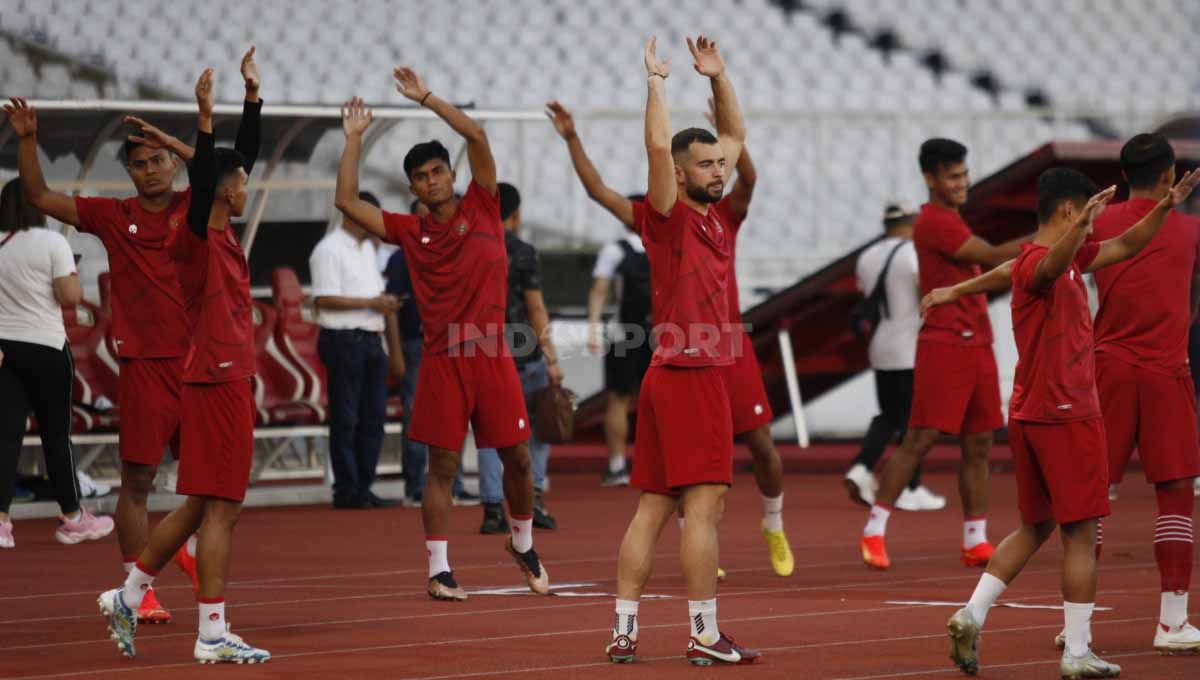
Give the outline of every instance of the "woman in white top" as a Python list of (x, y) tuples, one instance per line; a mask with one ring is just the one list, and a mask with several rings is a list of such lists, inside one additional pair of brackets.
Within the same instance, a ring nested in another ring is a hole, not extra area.
[(108, 517), (96, 517), (82, 509), (70, 436), (72, 412), (71, 394), (74, 372), (60, 305), (76, 305), (83, 299), (72, 252), (63, 235), (43, 228), (44, 218), (24, 198), (18, 178), (7, 183), (0, 193), (0, 524), (0, 548), (14, 548), (13, 528), (8, 513), (14, 488), (17, 464), (30, 410), (36, 418), (48, 472), (62, 513), (55, 538), (66, 545), (101, 538), (113, 530), (113, 521)]

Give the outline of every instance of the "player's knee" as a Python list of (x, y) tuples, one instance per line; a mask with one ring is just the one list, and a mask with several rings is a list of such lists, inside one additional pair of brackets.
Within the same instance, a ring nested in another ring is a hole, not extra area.
[(452, 483), (458, 471), (458, 456), (457, 452), (438, 450), (431, 450), (429, 454), (427, 477), (431, 478), (439, 483)]
[(237, 523), (241, 513), (242, 504), (237, 502), (215, 499), (210, 499), (205, 505), (203, 523), (208, 529), (231, 530)]
[(990, 453), (993, 441), (993, 432), (987, 432), (970, 434), (963, 436), (963, 446), (965, 455), (972, 458), (987, 457)]
[(126, 462), (122, 462), (121, 473), (121, 493), (128, 498), (144, 501), (148, 495), (153, 489), (153, 485), (157, 470), (156, 466)]
[(522, 475), (528, 472), (531, 468), (531, 459), (528, 444), (523, 443), (516, 446), (498, 450), (498, 453), (503, 463), (505, 471), (510, 474)]

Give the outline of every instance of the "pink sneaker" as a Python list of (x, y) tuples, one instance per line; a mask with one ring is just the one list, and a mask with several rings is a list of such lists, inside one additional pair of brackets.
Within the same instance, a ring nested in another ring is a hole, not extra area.
[(13, 526), (10, 520), (4, 522), (0, 522), (0, 548), (15, 548), (15, 543), (13, 533)]
[(85, 510), (81, 510), (81, 514), (73, 521), (64, 516), (59, 517), (60, 524), (55, 533), (55, 538), (61, 543), (71, 545), (86, 540), (97, 540), (106, 536), (114, 530), (114, 520), (108, 516), (96, 516)]

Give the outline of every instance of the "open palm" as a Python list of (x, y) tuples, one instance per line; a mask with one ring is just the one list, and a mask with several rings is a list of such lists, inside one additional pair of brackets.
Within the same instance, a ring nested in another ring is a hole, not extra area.
[(669, 59), (658, 59), (656, 52), (656, 36), (652, 36), (648, 42), (644, 50), (644, 59), (646, 68), (648, 74), (653, 75), (657, 74), (665, 77), (669, 75)]
[(3, 107), (14, 130), (19, 137), (24, 137), (35, 135), (37, 131), (37, 119), (35, 110), (27, 104), (23, 98), (10, 98), (10, 102)]
[(574, 121), (571, 112), (564, 107), (557, 101), (551, 101), (546, 104), (546, 114), (550, 119), (557, 133), (564, 139), (569, 139), (576, 134)]
[(373, 118), (373, 112), (367, 108), (361, 98), (356, 97), (349, 100), (342, 106), (341, 111), (344, 131), (347, 136), (360, 135), (368, 128)]
[(210, 116), (212, 115), (215, 103), (215, 89), (214, 84), (215, 74), (213, 68), (208, 68), (203, 71), (196, 84), (195, 92), (199, 108), (201, 113)]
[(394, 69), (393, 73), (396, 83), (397, 90), (404, 96), (409, 99), (420, 103), (430, 91), (425, 85), (420, 77), (411, 68), (402, 66)]
[(252, 45), (243, 57), (241, 61), (241, 74), (244, 80), (246, 88), (252, 90), (258, 90), (260, 85), (260, 81), (258, 69), (254, 57), (256, 47)]
[(1116, 192), (1116, 186), (1113, 185), (1091, 197), (1083, 209), (1077, 222), (1076, 226), (1083, 229), (1090, 231), (1094, 220), (1114, 196)]
[(1167, 198), (1170, 207), (1174, 208), (1182, 204), (1196, 187), (1200, 182), (1200, 170), (1192, 170), (1184, 175), (1184, 176), (1170, 191)]
[(695, 70), (702, 75), (713, 78), (722, 74), (725, 69), (725, 64), (721, 55), (717, 50), (715, 41), (700, 34), (694, 42), (691, 38), (687, 38), (687, 44), (693, 56)]

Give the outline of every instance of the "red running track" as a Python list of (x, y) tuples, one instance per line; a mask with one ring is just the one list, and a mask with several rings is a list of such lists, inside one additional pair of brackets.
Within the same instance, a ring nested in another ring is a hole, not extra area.
[[(424, 595), (425, 561), (418, 510), (333, 511), (324, 507), (246, 510), (238, 527), (227, 614), (234, 630), (275, 655), (268, 665), (217, 669), (192, 662), (196, 610), (183, 575), (170, 566), (160, 582), (160, 598), (176, 615), (174, 624), (140, 628), (137, 660), (119, 658), (94, 607), (95, 595), (122, 580), (115, 539), (71, 547), (54, 543), (52, 521), (17, 522), (17, 550), (0, 552), (0, 678), (39, 678), (321, 678), (665, 678), (955, 678), (943, 627), (954, 607), (890, 602), (966, 601), (980, 572), (959, 566), (960, 514), (955, 500), (944, 512), (894, 515), (889, 546), (896, 566), (888, 573), (871, 572), (860, 564), (855, 541), (866, 513), (846, 500), (837, 476), (788, 476), (785, 518), (798, 566), (789, 579), (772, 575), (758, 528), (760, 505), (751, 477), (739, 474), (722, 529), (722, 563), (731, 576), (720, 592), (719, 619), (722, 629), (765, 652), (765, 663), (751, 667), (700, 669), (688, 666), (682, 657), (689, 629), (677, 556), (678, 530), (668, 525), (648, 593), (663, 597), (642, 603), (640, 663), (630, 666), (608, 665), (602, 653), (611, 626), (615, 552), (637, 496), (630, 489), (601, 489), (593, 475), (559, 475), (547, 500), (564, 529), (538, 533), (536, 541), (554, 581), (571, 593), (545, 599), (522, 592), (519, 572), (503, 552), (503, 537), (478, 536), (479, 508), (455, 509), (450, 558), (467, 590), (512, 589), (498, 594), (477, 594), (462, 604), (432, 602)], [(1106, 525), (1099, 600), (1093, 629), (1098, 650), (1126, 668), (1123, 677), (1168, 680), (1200, 677), (1200, 657), (1158, 657), (1151, 649), (1159, 597), (1152, 548), (1154, 501), (1149, 487), (1131, 478)], [(1051, 644), (1062, 623), (1058, 610), (1000, 608), (990, 616), (981, 648), (983, 679), (1057, 677), (1058, 654)], [(1051, 606), (1060, 605), (1057, 544), (1051, 541), (1001, 601)], [(1016, 524), (1014, 481), (1010, 474), (993, 477), (992, 539), (997, 540)], [(938, 473), (927, 480), (936, 489), (953, 496), (954, 477)]]

